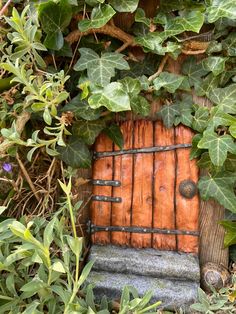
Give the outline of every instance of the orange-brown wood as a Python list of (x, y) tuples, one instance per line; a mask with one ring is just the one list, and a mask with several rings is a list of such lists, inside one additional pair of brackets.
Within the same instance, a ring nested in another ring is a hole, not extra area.
[[(153, 225), (155, 228), (172, 229), (176, 229), (175, 220), (175, 175), (176, 169), (175, 164), (176, 160), (175, 153), (172, 149), (172, 151), (158, 152), (154, 154), (154, 193), (153, 216)], [(157, 146), (166, 146), (174, 144), (174, 128), (169, 129), (165, 128), (162, 123), (158, 121), (159, 122), (155, 122), (155, 132), (154, 130), (155, 144)], [(159, 249), (172, 250), (176, 250), (176, 235), (153, 234), (153, 248)]]
[[(133, 189), (132, 216), (132, 226), (145, 227), (152, 227), (152, 213), (153, 177), (153, 153), (143, 154), (137, 153), (134, 157), (134, 167), (133, 174), (134, 178)], [(146, 121), (136, 121), (134, 128), (134, 148), (151, 147), (153, 146), (153, 123), (150, 121)], [(137, 234), (133, 233), (131, 236), (131, 246), (139, 248), (146, 247), (151, 247), (151, 234)]]
[[(132, 189), (133, 181), (132, 177), (133, 165), (133, 155), (131, 154), (129, 155), (123, 155), (114, 157), (114, 180), (119, 180), (122, 186), (113, 188), (113, 197), (122, 197), (122, 203), (112, 203), (112, 226), (130, 226), (131, 218), (132, 196)], [(133, 121), (126, 121), (121, 124), (121, 130), (123, 134), (124, 142), (124, 149), (132, 149), (133, 145)], [(111, 232), (111, 242), (116, 245), (121, 245), (130, 246), (130, 233), (122, 232)], [(114, 150), (120, 150), (116, 145)]]
[[(92, 216), (92, 223), (96, 225), (107, 226), (111, 224), (111, 202), (103, 202), (93, 201), (91, 206)], [(108, 157), (104, 158), (101, 158), (95, 161), (93, 167), (93, 179), (112, 180), (113, 176), (113, 157)], [(106, 151), (113, 151), (113, 143), (105, 134), (101, 134), (96, 141), (95, 150), (99, 152)], [(98, 232), (93, 235), (92, 239), (94, 243), (106, 244), (110, 242), (110, 232)], [(93, 191), (93, 195), (99, 195), (112, 196), (112, 187), (108, 186), (94, 186)]]
[[(196, 160), (190, 160), (190, 149), (177, 149), (176, 153), (177, 155), (177, 161), (176, 168), (177, 166), (176, 189), (176, 223), (177, 229), (182, 230), (190, 230), (197, 231), (199, 226), (198, 227), (199, 207), (199, 199), (198, 194), (191, 199), (184, 198), (179, 191), (179, 186), (182, 180), (187, 180), (189, 179), (197, 183), (198, 179), (198, 168), (196, 164)], [(185, 235), (177, 236), (177, 245), (178, 251), (197, 253), (198, 251), (198, 244), (199, 240), (198, 237)], [(176, 144), (187, 143), (191, 143), (193, 132), (188, 128), (181, 125), (175, 129)]]

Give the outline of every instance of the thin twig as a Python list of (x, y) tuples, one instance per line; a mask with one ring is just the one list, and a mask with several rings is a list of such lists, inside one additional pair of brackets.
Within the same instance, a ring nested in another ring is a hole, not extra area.
[(156, 77), (160, 75), (160, 74), (163, 70), (166, 63), (169, 57), (168, 53), (167, 55), (166, 53), (162, 60), (156, 73), (155, 73), (147, 79), (150, 81), (153, 81)]
[(0, 11), (0, 18), (3, 14), (4, 15), (5, 12), (10, 4), (11, 4), (12, 0), (8, 0), (6, 4), (4, 5)]
[(37, 191), (27, 171), (24, 165), (20, 159), (18, 154), (17, 153), (16, 158), (18, 163), (23, 174), (31, 189), (34, 194), (35, 198), (40, 202), (40, 198), (37, 194)]

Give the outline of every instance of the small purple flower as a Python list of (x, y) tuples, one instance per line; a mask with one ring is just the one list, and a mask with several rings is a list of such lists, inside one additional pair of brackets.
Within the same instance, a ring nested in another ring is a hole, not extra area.
[(4, 170), (9, 173), (12, 172), (12, 165), (9, 163), (5, 163), (7, 162), (3, 163), (2, 168)]

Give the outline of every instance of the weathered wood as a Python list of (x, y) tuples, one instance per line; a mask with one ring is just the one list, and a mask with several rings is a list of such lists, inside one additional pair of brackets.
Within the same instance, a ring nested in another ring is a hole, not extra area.
[[(197, 184), (198, 178), (198, 169), (196, 165), (196, 160), (190, 160), (190, 149), (180, 149), (176, 151), (177, 158), (176, 165), (176, 192), (175, 190), (176, 198), (176, 225), (178, 229), (189, 230), (197, 231), (199, 227), (198, 223), (199, 221), (199, 199), (198, 195), (196, 195), (190, 199), (183, 197), (180, 193), (179, 189), (180, 183), (184, 180), (191, 180)], [(177, 247), (179, 251), (198, 253), (199, 240), (197, 237), (185, 235), (179, 235), (177, 238)], [(183, 142), (188, 143), (192, 141), (193, 132), (188, 128), (181, 125), (175, 128), (175, 136), (176, 144)]]
[[(140, 227), (152, 227), (152, 209), (153, 169), (153, 154), (152, 153), (148, 154), (138, 154), (134, 156), (134, 168), (133, 172), (134, 180), (133, 186), (132, 219), (132, 225)], [(134, 148), (149, 147), (153, 146), (153, 123), (150, 121), (144, 121), (136, 121), (134, 129)], [(146, 247), (151, 247), (151, 234), (137, 234), (133, 233), (131, 236), (131, 246), (139, 248)]]
[[(175, 214), (175, 190), (175, 170), (176, 164), (175, 151), (170, 151), (168, 152), (159, 152), (154, 154), (154, 194), (153, 217), (153, 227), (157, 228), (176, 229)], [(155, 145), (173, 145), (174, 141), (174, 128), (168, 129), (164, 128), (162, 123), (159, 121), (154, 123), (155, 129), (154, 133), (155, 139)], [(172, 250), (176, 250), (176, 235), (153, 235), (153, 248), (159, 249)]]
[[(111, 222), (111, 203), (107, 202), (103, 202), (93, 201), (91, 205), (92, 213), (92, 217), (93, 223), (98, 225), (109, 226)], [(93, 167), (93, 179), (97, 179), (112, 180), (113, 178), (113, 157), (107, 157), (109, 158), (100, 159), (95, 161)], [(101, 134), (97, 140), (95, 147), (96, 151), (113, 151), (113, 143), (105, 134)], [(92, 238), (95, 243), (106, 244), (110, 243), (110, 232), (100, 232), (95, 234)], [(112, 196), (112, 186), (94, 186), (93, 191), (93, 195), (101, 195)]]
[[(119, 180), (122, 186), (113, 188), (113, 197), (122, 197), (122, 203), (112, 203), (112, 226), (130, 226), (131, 220), (132, 194), (133, 177), (130, 170), (133, 168), (133, 155), (114, 156), (114, 180)], [(122, 123), (121, 128), (124, 138), (124, 149), (132, 149), (133, 145), (133, 121), (129, 121)], [(130, 233), (124, 232), (111, 232), (111, 240), (112, 244), (130, 246)], [(120, 150), (116, 145), (114, 150)]]

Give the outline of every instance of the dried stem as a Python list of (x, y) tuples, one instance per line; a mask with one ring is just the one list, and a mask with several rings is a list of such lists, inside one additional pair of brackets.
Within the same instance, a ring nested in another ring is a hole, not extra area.
[(18, 154), (17, 153), (16, 158), (18, 163), (23, 174), (31, 189), (34, 194), (35, 198), (40, 202), (40, 198), (37, 194), (37, 191), (27, 171), (24, 165), (20, 159)]
[(155, 73), (147, 79), (150, 81), (152, 81), (157, 77), (158, 77), (163, 70), (166, 63), (169, 57), (167, 53), (163, 58), (156, 73)]
[(0, 11), (0, 18), (3, 14), (4, 15), (5, 12), (10, 4), (11, 4), (12, 0), (8, 0), (6, 4), (4, 5)]

